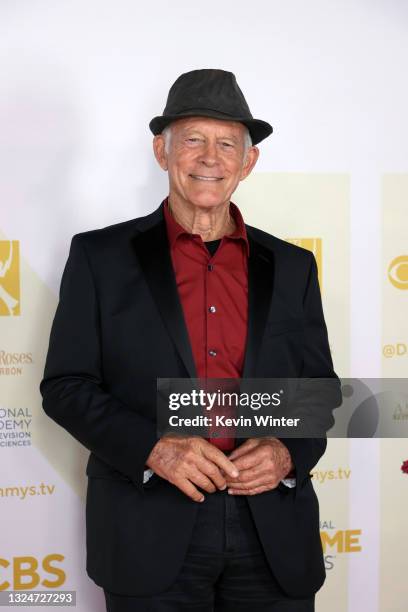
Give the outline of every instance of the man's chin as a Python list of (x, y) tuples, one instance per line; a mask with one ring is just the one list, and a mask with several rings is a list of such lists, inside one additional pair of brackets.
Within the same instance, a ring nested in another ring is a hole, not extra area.
[(196, 206), (202, 208), (212, 208), (221, 206), (227, 202), (229, 202), (229, 197), (225, 193), (221, 194), (217, 194), (209, 190), (203, 190), (202, 192), (193, 194), (189, 194), (188, 199), (191, 205)]

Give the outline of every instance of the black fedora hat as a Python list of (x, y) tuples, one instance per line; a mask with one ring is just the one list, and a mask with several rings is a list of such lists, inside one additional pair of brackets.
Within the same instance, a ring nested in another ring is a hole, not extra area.
[(154, 135), (160, 134), (167, 125), (174, 121), (186, 117), (199, 116), (241, 122), (249, 129), (253, 145), (257, 144), (271, 134), (273, 130), (272, 126), (267, 122), (253, 118), (243, 94), (238, 85), (234, 73), (218, 69), (202, 69), (188, 72), (179, 76), (170, 89), (163, 115), (154, 117), (148, 124)]

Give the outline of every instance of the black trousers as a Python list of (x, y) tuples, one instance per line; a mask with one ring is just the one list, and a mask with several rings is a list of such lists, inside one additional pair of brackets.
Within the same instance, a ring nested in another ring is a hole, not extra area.
[(105, 591), (107, 612), (284, 612), (314, 612), (314, 597), (306, 600), (292, 599), (286, 596), (275, 579), (267, 563), (246, 498), (230, 496), (227, 492), (207, 493), (205, 501), (200, 504), (190, 546), (178, 577), (169, 589), (157, 595), (145, 598), (120, 595)]

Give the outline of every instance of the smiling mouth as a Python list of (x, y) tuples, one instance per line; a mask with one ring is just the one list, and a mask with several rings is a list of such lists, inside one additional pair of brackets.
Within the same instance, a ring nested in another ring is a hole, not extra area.
[(208, 177), (199, 175), (195, 175), (191, 174), (189, 176), (194, 179), (197, 180), (205, 181), (210, 182), (214, 182), (223, 180), (223, 177)]

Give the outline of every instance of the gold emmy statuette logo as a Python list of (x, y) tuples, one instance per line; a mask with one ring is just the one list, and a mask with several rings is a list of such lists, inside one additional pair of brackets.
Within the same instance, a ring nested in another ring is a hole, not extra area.
[(318, 271), (318, 278), (321, 292), (322, 290), (322, 238), (287, 238), (286, 241), (311, 251), (314, 255), (317, 263)]
[(20, 279), (19, 242), (15, 240), (11, 241), (5, 240), (0, 240), (0, 316), (13, 316), (20, 315)]
[(393, 286), (399, 289), (406, 290), (408, 289), (408, 255), (402, 255), (393, 259), (389, 265), (388, 270), (388, 277)]

